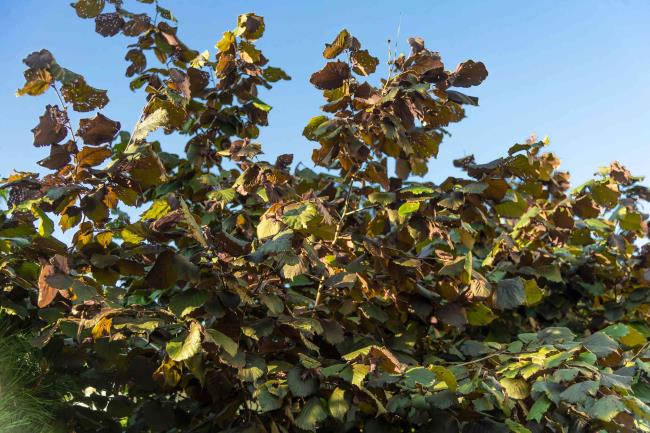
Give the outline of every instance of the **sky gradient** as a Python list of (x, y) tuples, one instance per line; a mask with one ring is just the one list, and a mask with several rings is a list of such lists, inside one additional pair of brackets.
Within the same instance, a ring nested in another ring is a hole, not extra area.
[[(473, 153), (479, 162), (487, 162), (506, 153), (508, 147), (534, 133), (551, 138), (550, 149), (563, 160), (563, 168), (571, 172), (574, 186), (588, 179), (599, 167), (617, 159), (637, 175), (650, 176), (650, 85), (650, 2), (642, 0), (576, 1), (491, 1), (409, 1), (284, 1), (160, 0), (160, 4), (171, 9), (179, 20), (179, 37), (193, 49), (214, 51), (223, 31), (233, 28), (239, 13), (254, 12), (266, 18), (266, 32), (259, 44), (272, 65), (281, 67), (294, 79), (279, 83), (261, 98), (274, 107), (270, 114), (270, 124), (259, 137), (268, 160), (282, 153), (294, 153), (297, 160), (311, 166), (311, 144), (300, 135), (310, 117), (320, 114), (321, 93), (309, 84), (309, 75), (323, 66), (322, 49), (345, 26), (370, 52), (381, 59), (384, 73), (389, 39), (397, 42), (398, 51), (408, 52), (408, 36), (423, 36), (427, 47), (439, 51), (448, 69), (469, 58), (485, 62), (490, 74), (483, 84), (466, 92), (480, 98), (480, 106), (467, 109), (467, 118), (450, 129), (452, 135), (443, 142), (438, 159), (431, 162), (426, 180), (439, 182), (449, 175), (458, 175), (450, 161)], [(123, 129), (131, 129), (142, 109), (143, 94), (130, 92), (127, 79), (123, 74), (127, 64), (123, 59), (129, 39), (119, 36), (104, 39), (94, 32), (94, 21), (78, 19), (68, 0), (0, 0), (0, 55), (4, 72), (0, 85), (0, 127), (4, 134), (0, 144), (0, 178), (15, 170), (41, 171), (36, 161), (48, 155), (47, 148), (33, 148), (31, 131), (46, 105), (58, 102), (53, 92), (37, 97), (15, 97), (15, 91), (23, 84), (21, 60), (32, 51), (47, 47), (62, 66), (84, 75), (91, 86), (108, 89), (111, 102), (103, 111), (107, 116), (122, 123)], [(184, 142), (171, 136), (163, 141), (164, 150), (179, 152)]]

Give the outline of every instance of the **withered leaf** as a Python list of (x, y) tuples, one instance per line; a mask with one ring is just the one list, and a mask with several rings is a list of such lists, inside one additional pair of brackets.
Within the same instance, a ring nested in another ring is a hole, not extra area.
[(354, 72), (363, 76), (367, 76), (375, 72), (377, 66), (379, 62), (379, 59), (373, 56), (366, 50), (357, 50), (352, 53), (351, 58)]
[(275, 165), (277, 168), (285, 170), (286, 169), (290, 166), (293, 161), (294, 157), (293, 154), (283, 154), (278, 156), (276, 160)]
[(465, 309), (457, 303), (450, 303), (443, 306), (436, 310), (435, 314), (439, 321), (445, 324), (460, 328), (467, 324), (467, 318)]
[(95, 19), (95, 31), (99, 34), (104, 37), (109, 37), (114, 36), (120, 32), (123, 27), (125, 23), (124, 19), (117, 13), (103, 13), (96, 16)]
[(74, 110), (80, 112), (87, 112), (103, 108), (109, 101), (106, 90), (102, 90), (89, 86), (83, 78), (77, 78), (68, 84), (64, 84), (61, 89), (61, 92), (65, 101), (72, 104)]
[(65, 292), (65, 287), (60, 288), (53, 286), (51, 280), (59, 276), (65, 277), (68, 272), (70, 271), (67, 257), (57, 254), (52, 259), (53, 264), (48, 262), (44, 259), (39, 259), (40, 265), (40, 271), (38, 281), (38, 285), (39, 291), (37, 304), (39, 308), (45, 308), (53, 301), (59, 291), (61, 291), (64, 296), (68, 296)]
[(331, 59), (337, 56), (346, 49), (350, 47), (351, 36), (347, 30), (343, 28), (339, 33), (331, 44), (326, 44), (326, 47), (323, 52), (323, 56), (327, 59)]
[(25, 71), (24, 75), (26, 82), (24, 86), (16, 91), (16, 96), (25, 96), (23, 95), (37, 96), (48, 90), (53, 80), (51, 73), (45, 69), (29, 69)]
[(56, 270), (53, 265), (46, 263), (41, 266), (38, 283), (39, 291), (37, 304), (39, 308), (44, 308), (48, 306), (55, 298), (58, 291), (57, 289), (49, 285), (47, 281), (47, 278), (56, 274)]
[(50, 155), (46, 158), (37, 162), (42, 166), (53, 170), (57, 170), (63, 167), (70, 162), (71, 158), (70, 153), (67, 149), (67, 145), (62, 145), (52, 144), (50, 148)]
[(241, 36), (248, 40), (254, 40), (259, 39), (263, 35), (265, 28), (264, 18), (252, 13), (246, 13), (248, 14), (243, 14), (238, 17), (236, 36)]
[(311, 75), (310, 82), (316, 87), (323, 90), (330, 90), (335, 89), (343, 85), (344, 81), (351, 77), (350, 69), (347, 63), (340, 61), (328, 62), (322, 70)]
[(42, 49), (39, 51), (30, 53), (23, 61), (29, 68), (34, 69), (47, 69), (51, 67), (55, 62), (54, 58), (50, 51), (46, 49)]
[(77, 162), (80, 167), (90, 167), (95, 166), (101, 164), (104, 160), (112, 155), (112, 153), (110, 149), (106, 147), (90, 147), (86, 146), (79, 151), (76, 156)]
[(192, 96), (197, 95), (204, 89), (206, 88), (209, 83), (209, 73), (196, 68), (188, 68), (187, 72), (187, 76), (189, 80), (190, 91)]
[(133, 49), (129, 50), (125, 56), (125, 60), (132, 62), (127, 68), (126, 72), (126, 76), (129, 77), (142, 72), (146, 69), (147, 61), (142, 49)]
[(98, 113), (92, 118), (80, 120), (80, 126), (77, 134), (82, 138), (84, 143), (90, 145), (98, 145), (112, 141), (120, 130), (120, 123), (110, 119), (100, 113)]
[(39, 117), (39, 124), (31, 130), (34, 136), (33, 145), (37, 147), (49, 145), (58, 143), (66, 137), (67, 133), (66, 125), (68, 121), (68, 118), (66, 112), (59, 109), (58, 105), (47, 105), (44, 114)]
[(138, 14), (132, 16), (130, 20), (125, 23), (122, 29), (122, 33), (126, 36), (137, 36), (143, 33), (148, 30), (151, 26), (150, 17), (145, 14)]
[(408, 40), (409, 45), (410, 45), (412, 50), (412, 54), (416, 54), (424, 50), (425, 48), (425, 43), (422, 37), (410, 37)]
[(481, 84), (488, 76), (488, 72), (485, 66), (482, 62), (474, 62), (472, 59), (459, 64), (450, 78), (450, 85), (456, 87), (469, 87)]

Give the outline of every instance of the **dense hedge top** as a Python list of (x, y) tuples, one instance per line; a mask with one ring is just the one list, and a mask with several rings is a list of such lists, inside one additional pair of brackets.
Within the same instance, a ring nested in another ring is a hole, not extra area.
[[(79, 0), (73, 5), (80, 18), (94, 18), (97, 33), (106, 37), (120, 33), (133, 38), (126, 56), (132, 90), (143, 89), (146, 98), (140, 119), (131, 133), (99, 112), (73, 126), (71, 115), (101, 110), (109, 101), (107, 94), (58, 64), (47, 49), (28, 55), (22, 94), (52, 97), (33, 132), (35, 146), (48, 146), (50, 155), (38, 163), (53, 172), (44, 177), (20, 171), (2, 181), (7, 207), (0, 216), (0, 310), (18, 326), (30, 331), (49, 371), (75, 373), (78, 385), (58, 419), (63, 432), (289, 432), (308, 431), (535, 432), (650, 431), (649, 337), (650, 249), (644, 246), (648, 217), (640, 209), (650, 192), (618, 162), (600, 170), (596, 178), (572, 190), (556, 156), (543, 150), (548, 141), (534, 139), (512, 146), (504, 158), (480, 165), (471, 156), (453, 162), (467, 174), (438, 184), (413, 181), (411, 175), (425, 175), (429, 159), (436, 156), (447, 126), (464, 118), (463, 104), (477, 105), (478, 99), (455, 90), (479, 84), (488, 76), (484, 64), (470, 60), (447, 72), (438, 53), (428, 50), (421, 38), (410, 38), (411, 54), (391, 57), (389, 76), (375, 85), (365, 80), (379, 62), (345, 29), (322, 52), (328, 63), (309, 80), (325, 95), (324, 113), (309, 120), (303, 135), (316, 143), (312, 162), (325, 169), (291, 168), (293, 156), (283, 154), (273, 163), (260, 161), (259, 126), (266, 126), (270, 106), (258, 98), (258, 89), (290, 77), (271, 65), (254, 43), (264, 34), (264, 19), (252, 13), (239, 16), (235, 29), (224, 33), (214, 53), (193, 51), (178, 38), (172, 13), (151, 0), (152, 15), (130, 13), (120, 0)], [(170, 154), (149, 135), (156, 130), (187, 137), (184, 155)], [(54, 224), (74, 234), (69, 245), (54, 238)], [(134, 219), (135, 205), (145, 210)]]

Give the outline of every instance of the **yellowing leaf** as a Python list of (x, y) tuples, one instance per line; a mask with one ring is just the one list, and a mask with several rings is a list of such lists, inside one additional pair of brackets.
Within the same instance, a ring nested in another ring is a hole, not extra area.
[(344, 418), (350, 407), (350, 405), (345, 398), (345, 391), (342, 389), (337, 387), (332, 393), (328, 401), (328, 406), (330, 413), (334, 418), (342, 421)]
[(197, 322), (192, 322), (188, 333), (185, 338), (176, 338), (168, 342), (166, 348), (167, 353), (170, 358), (175, 361), (182, 361), (188, 359), (193, 356), (199, 351), (201, 342), (201, 327)]
[(223, 33), (223, 37), (221, 39), (215, 46), (220, 52), (224, 52), (229, 50), (234, 43), (235, 41), (235, 36), (233, 32), (229, 31)]
[(93, 339), (97, 340), (99, 338), (110, 335), (112, 324), (112, 318), (108, 317), (102, 317), (95, 325), (92, 330)]

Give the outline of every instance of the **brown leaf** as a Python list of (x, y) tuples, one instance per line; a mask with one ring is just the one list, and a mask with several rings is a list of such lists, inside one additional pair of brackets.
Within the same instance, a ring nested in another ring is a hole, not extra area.
[(125, 36), (137, 36), (143, 33), (150, 28), (150, 17), (145, 14), (139, 14), (137, 15), (133, 15), (131, 19), (124, 24), (122, 31)]
[(173, 47), (178, 47), (181, 43), (179, 39), (177, 38), (176, 33), (177, 29), (164, 22), (160, 22), (158, 25), (158, 28), (162, 36), (169, 45)]
[(187, 72), (187, 76), (189, 80), (189, 85), (192, 96), (196, 95), (206, 88), (209, 83), (209, 73), (196, 68), (188, 68)]
[(47, 105), (44, 113), (39, 119), (39, 124), (31, 130), (34, 135), (33, 145), (37, 147), (49, 145), (58, 143), (64, 139), (67, 135), (66, 124), (68, 122), (68, 118), (66, 112), (59, 109), (57, 105)]
[(488, 72), (485, 66), (482, 62), (474, 62), (472, 59), (467, 61), (459, 64), (454, 72), (450, 77), (450, 85), (456, 87), (469, 87), (478, 85), (488, 77)]
[(56, 274), (56, 270), (54, 266), (42, 260), (41, 268), (41, 272), (38, 277), (38, 308), (44, 308), (51, 304), (56, 296), (58, 290), (48, 284), (47, 278), (52, 276)]
[(171, 82), (169, 83), (169, 87), (178, 92), (188, 99), (191, 98), (190, 82), (188, 77), (185, 73), (178, 69), (170, 69), (170, 76)]
[(614, 161), (610, 166), (610, 174), (611, 178), (618, 183), (624, 185), (630, 185), (632, 182), (632, 175), (628, 169), (622, 165), (618, 161)]
[(436, 316), (439, 321), (445, 324), (460, 328), (467, 324), (467, 320), (466, 313), (465, 309), (458, 304), (454, 303), (450, 303), (443, 306), (437, 309), (435, 313)]
[(290, 166), (293, 161), (294, 157), (293, 154), (282, 154), (277, 157), (275, 164), (276, 167), (280, 169), (285, 170)]
[(265, 28), (264, 18), (252, 13), (248, 13), (238, 16), (238, 27), (236, 34), (243, 37), (248, 40), (254, 40), (258, 39), (263, 35)]
[(143, 53), (141, 49), (130, 49), (125, 56), (125, 60), (132, 62), (127, 68), (126, 72), (126, 76), (130, 77), (136, 74), (143, 72), (146, 67), (147, 63), (146, 58)]
[(388, 348), (384, 347), (373, 346), (370, 350), (368, 354), (369, 358), (371, 358), (375, 364), (377, 364), (381, 369), (390, 373), (400, 373), (404, 371), (405, 367), (394, 355)]
[(50, 155), (46, 158), (39, 161), (38, 160), (38, 164), (42, 166), (53, 170), (57, 170), (63, 167), (71, 161), (70, 153), (67, 149), (67, 145), (62, 145), (52, 144), (50, 148)]
[(410, 45), (412, 50), (412, 54), (416, 54), (424, 50), (425, 48), (425, 44), (424, 40), (420, 37), (412, 37), (408, 39), (409, 46)]
[(412, 64), (411, 68), (414, 72), (420, 75), (428, 74), (429, 75), (433, 74), (434, 76), (443, 72), (444, 68), (444, 65), (440, 58), (436, 53), (423, 52), (418, 54), (413, 65)]
[(30, 53), (23, 61), (29, 68), (34, 69), (46, 69), (52, 66), (56, 62), (51, 52), (45, 49), (41, 49), (40, 51)]
[(98, 145), (112, 141), (120, 129), (120, 123), (110, 119), (98, 112), (93, 118), (80, 120), (80, 126), (78, 132), (85, 144), (92, 145)]
[(117, 13), (104, 13), (98, 15), (95, 19), (95, 31), (99, 34), (104, 37), (108, 37), (115, 36), (123, 27), (125, 23), (124, 19)]
[(347, 63), (338, 61), (334, 62), (328, 62), (322, 70), (311, 75), (310, 82), (316, 87), (323, 90), (329, 90), (337, 88), (343, 85), (344, 81), (350, 78), (350, 69)]
[(84, 147), (76, 156), (78, 165), (81, 167), (90, 167), (95, 166), (101, 164), (104, 160), (112, 155), (112, 153), (110, 149), (106, 147)]

